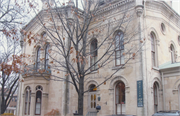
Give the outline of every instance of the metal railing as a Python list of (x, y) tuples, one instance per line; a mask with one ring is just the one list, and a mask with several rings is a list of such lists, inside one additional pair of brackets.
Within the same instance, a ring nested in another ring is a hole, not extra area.
[(23, 70), (25, 71), (22, 73), (23, 75), (28, 74), (51, 74), (51, 70), (50, 65), (41, 64), (37, 66), (36, 64), (31, 64), (33, 65), (29, 65), (25, 66)]

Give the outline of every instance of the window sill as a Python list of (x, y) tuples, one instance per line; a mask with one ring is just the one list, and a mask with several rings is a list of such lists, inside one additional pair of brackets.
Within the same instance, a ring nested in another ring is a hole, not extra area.
[(159, 71), (159, 68), (157, 67), (152, 67), (152, 69)]
[(116, 66), (112, 67), (112, 70), (116, 70), (121, 68), (122, 69), (126, 68), (124, 67), (126, 66), (123, 66), (119, 65), (121, 66)]
[(92, 71), (91, 70), (91, 74), (94, 74), (99, 72), (96, 70)]

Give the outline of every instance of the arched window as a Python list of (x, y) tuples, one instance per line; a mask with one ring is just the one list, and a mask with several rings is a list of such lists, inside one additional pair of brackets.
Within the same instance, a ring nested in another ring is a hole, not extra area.
[(96, 90), (97, 90), (96, 86), (93, 84), (92, 83), (89, 87), (90, 91), (89, 92), (89, 105), (90, 109), (88, 110), (92, 111), (96, 111), (96, 104), (97, 106), (96, 102), (97, 98), (96, 94), (97, 94)]
[(49, 48), (49, 44), (47, 44), (45, 50), (45, 69), (47, 70), (48, 69), (49, 61), (49, 52), (48, 54)]
[[(97, 63), (96, 63), (97, 61), (98, 50), (97, 50), (97, 39), (93, 39), (90, 45), (90, 53), (91, 53), (91, 57), (90, 57), (90, 64), (92, 66), (91, 69), (92, 71), (97, 69)], [(95, 63), (96, 63), (96, 64)]]
[(154, 98), (154, 112), (156, 113), (158, 110), (158, 83), (156, 81), (153, 86)]
[(39, 69), (40, 69), (40, 51), (41, 47), (39, 47), (38, 46), (37, 51), (36, 64), (36, 70)]
[(154, 33), (155, 32), (151, 32), (150, 37), (151, 35), (151, 51), (152, 63), (152, 67), (157, 67), (157, 63), (156, 50), (156, 37)]
[(120, 82), (116, 85), (115, 90), (115, 100), (116, 110), (116, 114), (121, 114), (125, 113), (125, 84), (122, 82)]
[(170, 47), (171, 55), (171, 60), (173, 64), (175, 61), (175, 50), (173, 45), (171, 43)]
[(24, 114), (26, 115), (30, 115), (30, 111), (31, 97), (31, 90), (29, 86), (27, 88), (26, 86), (25, 93), (25, 109)]
[(120, 31), (116, 34), (115, 39), (115, 65), (118, 66), (124, 64), (124, 54), (123, 56), (124, 50), (124, 35), (122, 31)]
[(36, 89), (36, 94), (35, 107), (35, 115), (41, 115), (41, 108), (42, 96), (42, 92), (43, 88), (41, 86), (37, 86)]

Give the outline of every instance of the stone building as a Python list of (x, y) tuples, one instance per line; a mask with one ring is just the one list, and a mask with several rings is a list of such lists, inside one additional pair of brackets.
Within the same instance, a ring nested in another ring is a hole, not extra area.
[[(143, 49), (137, 58), (137, 62), (126, 65), (109, 80), (98, 88), (84, 94), (84, 115), (93, 115), (102, 116), (116, 114), (130, 114), (140, 116), (150, 116), (155, 112), (162, 110), (180, 110), (180, 95), (179, 91), (180, 87), (180, 65), (179, 61), (180, 51), (180, 17), (171, 7), (171, 2), (142, 0), (105, 0), (101, 2), (99, 14), (108, 17), (114, 17), (118, 18), (123, 13), (121, 11), (124, 6), (129, 4), (131, 12), (135, 13), (133, 20), (130, 24), (129, 31), (136, 28), (140, 31), (135, 38), (144, 40), (145, 42)], [(60, 81), (49, 81), (45, 79), (38, 73), (33, 73), (34, 65), (28, 65), (29, 69), (25, 71), (29, 74), (22, 74), (22, 79), (25, 81), (19, 85), (19, 93), (17, 115), (20, 116), (43, 116), (54, 109), (58, 110), (60, 116), (72, 116), (77, 110), (77, 94), (74, 87), (72, 85), (68, 85), (68, 93), (67, 90), (67, 83)], [(88, 76), (90, 78), (85, 83), (84, 88), (87, 90), (96, 86), (102, 82), (107, 74), (119, 68), (119, 65), (123, 64), (124, 60), (120, 59), (121, 60), (116, 60), (109, 66), (99, 71), (100, 76), (98, 76), (96, 71), (92, 74)], [(23, 42), (23, 52), (32, 55), (37, 67), (40, 62), (39, 57), (44, 58), (43, 62), (47, 63), (49, 59), (46, 58), (47, 52), (51, 47), (48, 43), (43, 46), (41, 44), (35, 45), (38, 47), (30, 46), (29, 47), (27, 42)], [(38, 18), (34, 17), (24, 29), (28, 32), (38, 33), (44, 35), (44, 29), (38, 25)], [(48, 72), (42, 76), (49, 78), (54, 72), (44, 67)], [(115, 30), (114, 38), (122, 35), (117, 35), (125, 30), (123, 28), (120, 30)], [(97, 105), (101, 105), (101, 109), (97, 114), (95, 108)], [(43, 12), (39, 12), (43, 17), (47, 16)], [(64, 76), (61, 72), (59, 75)], [(44, 47), (44, 51), (40, 49)], [(96, 25), (93, 22), (92, 25)]]

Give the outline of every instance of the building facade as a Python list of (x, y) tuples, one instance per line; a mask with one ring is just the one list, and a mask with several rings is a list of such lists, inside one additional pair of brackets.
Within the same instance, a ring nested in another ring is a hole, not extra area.
[[(122, 26), (121, 30), (114, 30), (114, 37), (119, 38), (119, 41), (124, 41), (122, 37), (126, 37), (130, 31), (138, 32), (135, 37), (135, 39), (140, 39), (139, 47), (143, 44), (142, 49), (136, 59), (132, 60), (130, 64), (126, 64), (123, 68), (113, 75), (113, 77), (97, 88), (89, 91), (84, 94), (84, 115), (92, 115), (102, 116), (116, 114), (130, 114), (138, 116), (150, 116), (154, 113), (161, 110), (180, 110), (180, 71), (179, 73), (180, 67), (179, 59), (180, 51), (180, 17), (171, 7), (171, 2), (155, 1), (127, 0), (119, 0), (115, 1), (107, 0), (102, 2), (100, 8), (98, 18), (104, 17), (117, 19), (110, 25), (116, 25), (116, 21), (122, 16), (122, 12), (125, 5), (130, 6), (130, 14), (135, 14), (125, 34), (125, 30)], [(49, 60), (47, 52), (51, 48), (49, 40), (45, 45), (40, 44), (29, 46), (27, 42), (23, 42), (23, 53), (31, 55), (36, 64), (31, 64), (28, 60), (24, 58), (28, 63), (28, 67), (22, 75), (23, 82), (19, 85), (17, 116), (43, 116), (54, 109), (57, 111), (59, 116), (72, 116), (78, 109), (78, 96), (73, 85), (71, 85), (62, 81), (50, 81), (48, 80), (54, 72), (48, 68), (46, 64)], [(121, 57), (120, 59), (116, 60), (111, 64), (98, 71), (96, 71), (88, 76), (83, 88), (86, 90), (95, 87), (104, 81), (105, 77), (118, 69), (123, 64), (126, 62), (126, 58)], [(37, 16), (24, 28), (28, 32), (37, 33), (42, 35), (42, 37), (45, 36), (43, 27), (39, 26)], [(102, 41), (97, 38), (90, 41), (92, 48), (97, 47), (97, 42)], [(99, 51), (88, 63), (96, 61), (101, 54), (103, 50)], [(42, 75), (36, 72), (37, 67), (43, 67), (46, 71), (46, 73)], [(115, 51), (120, 54), (128, 46), (123, 46), (123, 49)], [(99, 105), (101, 106), (101, 110), (97, 113), (96, 108), (94, 108)], [(64, 77), (65, 73), (57, 73), (59, 76)], [(107, 29), (106, 21), (102, 28)], [(94, 26), (98, 23), (92, 22), (91, 26)], [(46, 18), (46, 15), (41, 12), (42, 16)], [(43, 65), (40, 64), (44, 61)]]

